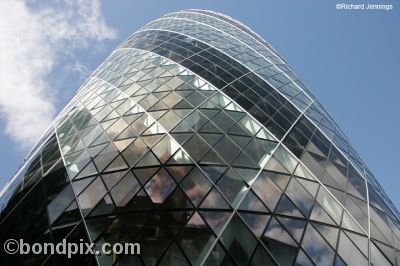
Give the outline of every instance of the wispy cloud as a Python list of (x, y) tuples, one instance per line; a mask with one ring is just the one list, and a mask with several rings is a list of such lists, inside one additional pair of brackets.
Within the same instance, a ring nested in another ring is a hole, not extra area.
[(69, 70), (68, 71), (76, 73), (81, 81), (83, 81), (87, 79), (90, 75), (92, 71), (91, 70), (87, 68), (87, 66), (78, 61), (75, 61), (74, 63), (66, 65), (65, 69)]
[[(25, 149), (31, 147), (37, 140), (53, 119), (56, 111), (55, 105), (57, 93), (57, 89), (51, 86), (49, 79), (57, 64), (59, 58), (71, 55), (76, 49), (83, 49), (96, 42), (112, 39), (116, 37), (116, 31), (107, 25), (101, 10), (100, 0), (62, 0), (42, 6), (29, 6), (26, 0), (0, 0), (0, 110), (1, 122), (5, 123), (6, 134), (10, 136), (19, 146)], [(76, 71), (88, 71), (80, 62), (74, 63)]]

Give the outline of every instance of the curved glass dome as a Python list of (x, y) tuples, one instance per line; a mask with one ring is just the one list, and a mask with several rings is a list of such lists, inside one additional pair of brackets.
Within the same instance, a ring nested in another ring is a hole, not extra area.
[[(59, 115), (27, 158), (19, 171), (2, 190), (0, 201), (0, 240), (23, 238), (27, 242), (84, 241), (97, 244), (106, 243), (136, 242), (141, 244), (141, 255), (76, 255), (68, 262), (107, 265), (233, 265), (400, 265), (400, 231), (399, 214), (374, 177), (335, 122), (288, 65), (268, 43), (244, 25), (222, 14), (203, 10), (186, 10), (168, 14), (147, 24), (122, 43), (89, 78)], [(54, 255), (4, 256), (10, 264), (26, 262), (30, 265), (64, 263), (66, 258)]]

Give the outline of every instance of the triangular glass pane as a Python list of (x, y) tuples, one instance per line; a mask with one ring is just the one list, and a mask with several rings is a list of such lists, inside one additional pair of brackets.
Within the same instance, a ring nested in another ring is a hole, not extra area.
[(343, 231), (341, 231), (339, 244), (338, 247), (338, 253), (348, 266), (349, 265), (368, 265), (368, 261), (363, 255), (354, 245), (346, 235)]
[(221, 237), (221, 241), (226, 249), (233, 258), (237, 264), (242, 265), (247, 265), (257, 245), (257, 241), (249, 230), (237, 216), (234, 216), (226, 228)]
[(140, 117), (144, 114), (143, 113), (140, 113), (136, 114), (128, 114), (123, 117), (126, 122), (130, 124), (131, 124), (135, 121)]
[[(297, 244), (290, 235), (282, 226), (276, 219), (275, 217), (272, 217), (266, 230), (264, 233), (264, 237), (269, 239), (273, 239), (279, 242), (281, 242), (285, 244), (290, 246), (297, 247)], [(265, 242), (264, 238), (263, 241)]]
[(239, 210), (251, 211), (256, 212), (263, 212), (268, 213), (269, 211), (265, 206), (253, 192), (254, 191), (250, 190), (249, 191), (240, 205)]
[(282, 191), (285, 190), (290, 178), (290, 176), (285, 174), (280, 173), (276, 173), (267, 171), (263, 171), (262, 174), (263, 175), (267, 175)]
[(283, 146), (279, 146), (277, 150), (275, 151), (274, 156), (278, 161), (280, 161), (283, 166), (291, 173), (293, 173), (296, 167), (298, 162)]
[(120, 118), (108, 128), (106, 132), (110, 138), (111, 139), (113, 139), (121, 133), (124, 129), (128, 127), (128, 123), (123, 120), (125, 119)]
[(200, 161), (200, 159), (210, 150), (210, 146), (198, 135), (196, 134), (184, 144), (183, 147), (190, 155), (195, 161)]
[(103, 231), (105, 228), (109, 228), (108, 227), (113, 221), (111, 217), (104, 217), (101, 219), (89, 219), (86, 223), (90, 237), (93, 241), (96, 241), (98, 237)]
[(159, 207), (162, 209), (189, 209), (193, 209), (194, 207), (189, 200), (186, 195), (179, 187), (175, 187), (175, 188)]
[(333, 198), (328, 192), (325, 188), (321, 187), (319, 190), (316, 200), (335, 221), (338, 225), (339, 224), (341, 217), (341, 212), (342, 214), (343, 209), (339, 204), (336, 199)]
[(202, 169), (213, 182), (216, 183), (217, 181), (225, 171), (226, 171), (227, 167), (221, 166), (212, 166), (208, 165), (206, 166), (201, 166)]
[(114, 141), (114, 144), (121, 153), (125, 148), (131, 144), (134, 139), (135, 138), (130, 138), (132, 139), (126, 139), (118, 141)]
[(193, 162), (190, 158), (185, 152), (180, 149), (165, 163), (169, 165), (178, 164), (193, 164)]
[(374, 241), (374, 243), (386, 257), (393, 265), (397, 265), (396, 264), (395, 252), (393, 248), (381, 243)]
[(363, 228), (366, 232), (368, 229), (368, 210), (367, 203), (357, 198), (352, 196), (348, 194), (347, 193), (345, 203), (345, 207), (349, 212)]
[(128, 127), (120, 133), (115, 139), (117, 140), (129, 138), (133, 138), (139, 135), (137, 133), (133, 128), (129, 127)]
[(294, 175), (305, 178), (306, 179), (315, 180), (315, 179), (311, 173), (300, 163), (299, 163), (294, 174)]
[(204, 219), (212, 229), (216, 235), (220, 235), (219, 234), (227, 222), (232, 212), (207, 211), (199, 211), (199, 213)]
[(302, 242), (302, 247), (311, 258), (315, 264), (320, 265), (332, 265), (334, 260), (335, 253), (333, 250), (326, 242), (318, 232), (309, 224), (308, 224), (307, 228), (304, 234)]
[(132, 171), (138, 179), (141, 184), (144, 185), (160, 168), (158, 167), (152, 167), (150, 168), (136, 168), (132, 169)]
[(193, 136), (193, 133), (173, 133), (172, 136), (172, 138), (176, 140), (178, 143), (182, 145), (185, 142), (192, 136)]
[(167, 136), (160, 141), (152, 148), (153, 153), (157, 156), (161, 163), (165, 163), (179, 148), (179, 146), (174, 140)]
[(345, 193), (337, 189), (332, 188), (327, 186), (326, 188), (330, 191), (335, 198), (343, 205), (345, 204)]
[(90, 155), (90, 157), (94, 158), (95, 157), (109, 144), (107, 143), (99, 145), (98, 146), (90, 147), (87, 150)]
[(304, 217), (300, 211), (298, 209), (290, 200), (286, 195), (282, 195), (282, 196), (279, 203), (276, 208), (275, 213), (290, 216), (302, 218), (304, 218)]
[(161, 139), (164, 136), (159, 134), (157, 135), (152, 135), (142, 136), (141, 139), (146, 143), (148, 147), (151, 147)]
[[(123, 177), (126, 172), (124, 171), (120, 172), (116, 172), (107, 174), (103, 174), (102, 177), (103, 180), (107, 188), (107, 189), (111, 189), (112, 186), (119, 180)], [(127, 174), (128, 175), (132, 175), (129, 171)]]
[(233, 166), (244, 167), (255, 168), (259, 168), (259, 166), (243, 152), (241, 152), (237, 158), (236, 158), (232, 164)]
[(121, 181), (119, 181), (117, 185), (114, 186), (110, 193), (117, 207), (124, 207), (133, 197), (140, 188), (140, 185), (134, 176), (129, 172), (128, 173)]
[(241, 110), (237, 105), (232, 102), (231, 103), (227, 105), (224, 109), (231, 111), (236, 111), (240, 112)]
[(163, 266), (176, 265), (182, 266), (186, 265), (190, 265), (186, 259), (182, 252), (176, 243), (174, 242), (168, 249), (161, 259), (160, 260), (157, 265)]
[(85, 167), (74, 179), (74, 180), (82, 178), (89, 176), (94, 175), (98, 173), (96, 168), (92, 162), (88, 162), (90, 163), (85, 166)]
[(159, 165), (160, 165), (160, 163), (151, 151), (149, 151), (142, 157), (136, 165), (136, 167), (152, 166)]
[(274, 135), (272, 135), (264, 129), (262, 129), (257, 133), (256, 137), (259, 138), (261, 138), (267, 140), (274, 140), (276, 139), (272, 136)]
[(295, 240), (299, 243), (303, 234), (304, 229), (306, 225), (306, 222), (302, 220), (286, 218), (282, 217), (277, 217), (277, 218), (281, 223), (283, 226)]
[(317, 223), (312, 223), (312, 224), (314, 227), (324, 238), (331, 246), (331, 247), (336, 248), (337, 241), (338, 239), (338, 235), (339, 229), (335, 227), (331, 226), (324, 225)]
[(177, 125), (181, 120), (177, 113), (172, 110), (169, 110), (166, 114), (161, 117), (158, 121), (163, 128), (167, 131), (169, 131)]
[(227, 254), (222, 246), (218, 241), (217, 243), (213, 248), (210, 253), (210, 254), (204, 264), (205, 265), (226, 265), (226, 266), (230, 265), (234, 265), (233, 261), (232, 260), (229, 255), (230, 254)]
[(211, 191), (206, 197), (200, 206), (200, 208), (213, 209), (230, 209), (230, 207), (228, 204), (221, 195), (220, 192), (217, 191), (215, 187), (211, 190)]
[(198, 108), (203, 109), (219, 109), (219, 107), (213, 103), (214, 102), (207, 100), (209, 101), (206, 101)]
[(256, 249), (255, 253), (254, 253), (253, 257), (248, 265), (250, 266), (267, 265), (278, 265), (277, 263), (272, 257), (265, 249), (262, 245), (259, 244)]
[(167, 112), (166, 110), (162, 110), (158, 111), (150, 111), (148, 114), (153, 118), (156, 120), (157, 120)]
[(238, 200), (241, 199), (244, 193), (247, 192), (247, 187), (238, 174), (231, 169), (229, 169), (218, 182), (217, 185), (220, 190), (233, 206), (236, 206)]
[(241, 216), (248, 226), (258, 238), (260, 238), (270, 218), (270, 215), (259, 214), (244, 212), (239, 212), (240, 217)]
[(370, 246), (370, 256), (371, 264), (375, 266), (388, 266), (392, 265), (388, 260), (377, 247), (374, 243), (371, 243)]
[[(210, 146), (214, 146), (217, 141), (221, 139), (224, 135), (222, 134), (209, 134), (211, 133), (206, 134), (202, 133), (204, 134), (199, 134)], [(222, 139), (219, 143), (220, 143), (224, 140)]]
[(292, 201), (303, 214), (307, 218), (310, 214), (310, 212), (314, 202), (314, 198), (312, 197), (311, 196), (295, 178), (292, 178), (289, 183), (289, 184), (286, 189), (286, 194)]
[(103, 171), (106, 166), (113, 160), (118, 156), (118, 152), (113, 143), (110, 143), (105, 149), (101, 151), (101, 152), (94, 160), (95, 165), (98, 167), (99, 171)]
[(262, 168), (271, 156), (271, 154), (276, 145), (276, 143), (275, 142), (260, 140), (262, 139), (253, 138), (250, 142), (244, 149), (249, 156), (250, 157)]
[(303, 251), (303, 250), (300, 249), (296, 260), (296, 264), (294, 265), (304, 265), (306, 266), (311, 265), (315, 265), (307, 256)]
[(187, 226), (192, 227), (207, 227), (207, 225), (203, 219), (198, 213), (199, 212), (195, 212), (191, 217), (187, 223)]
[(310, 218), (312, 220), (324, 223), (333, 225), (337, 225), (335, 222), (326, 212), (320, 205), (319, 203), (315, 202)]
[(150, 111), (154, 111), (163, 110), (167, 110), (171, 108), (162, 101), (160, 101), (156, 103), (147, 110)]
[(120, 116), (117, 112), (113, 111), (108, 115), (107, 116), (107, 117), (102, 120), (105, 121), (112, 119), (117, 118)]
[(249, 136), (249, 133), (242, 128), (239, 124), (235, 124), (228, 132), (230, 134), (245, 136)]
[(344, 212), (342, 222), (342, 227), (346, 229), (360, 233), (360, 234), (364, 234), (364, 232), (362, 230), (351, 217), (347, 212)]
[(135, 240), (141, 243), (141, 250), (140, 252), (145, 265), (155, 265), (155, 261), (157, 261), (167, 249), (173, 240), (173, 235), (169, 231), (164, 222), (157, 216), (153, 216), (145, 225), (143, 229), (139, 233)]
[(214, 148), (218, 154), (218, 155), (222, 157), (226, 162), (231, 163), (236, 157), (240, 152), (240, 148), (233, 143), (228, 137), (223, 137), (215, 146)]
[(178, 237), (178, 241), (181, 247), (186, 255), (189, 259), (192, 264), (199, 264), (204, 260), (207, 253), (210, 249), (215, 240), (215, 238), (212, 231), (197, 212), (192, 217), (181, 232), (181, 233)]
[[(124, 207), (124, 210), (129, 211), (133, 211), (133, 212), (145, 210), (154, 210), (155, 207), (151, 199), (144, 190), (145, 189), (141, 189)], [(137, 215), (136, 212), (135, 215)], [(130, 195), (132, 194), (127, 194)]]
[(72, 182), (72, 187), (73, 185), (75, 195), (79, 195), (89, 184), (92, 180), (93, 182), (94, 177), (91, 177), (87, 178), (79, 180)]
[(217, 115), (216, 114), (220, 112), (220, 110), (216, 109), (204, 109), (206, 110), (201, 110), (201, 112), (206, 118), (207, 116), (207, 120), (213, 120), (213, 117)]
[[(189, 132), (193, 132), (193, 129), (185, 122), (183, 121), (177, 125), (172, 131), (174, 133)], [(180, 143), (182, 143), (181, 141)]]
[(152, 123), (154, 124), (150, 126), (142, 135), (148, 135), (161, 134), (166, 133), (164, 129), (158, 124), (156, 123)]
[(194, 204), (196, 206), (200, 205), (199, 204), (210, 189), (211, 188), (211, 184), (208, 180), (199, 170), (195, 168), (189, 174), (182, 182), (181, 185), (184, 191)]
[(119, 156), (103, 171), (105, 172), (118, 171), (129, 168), (128, 167), (128, 166), (124, 160), (123, 160), (121, 156)]
[(302, 184), (305, 189), (314, 197), (316, 196), (319, 186), (319, 184), (315, 182), (313, 182), (306, 180), (298, 178), (296, 178), (297, 181), (301, 184)]
[(181, 101), (182, 97), (175, 92), (173, 90), (173, 92), (169, 94), (161, 100), (165, 103), (165, 104), (171, 108), (175, 105), (180, 101)]
[(193, 110), (194, 109), (176, 109), (175, 112), (179, 117), (183, 119), (184, 118), (188, 116)]
[(226, 164), (226, 162), (222, 160), (222, 158), (212, 149), (210, 149), (206, 154), (199, 162), (201, 164)]
[(240, 168), (234, 167), (233, 169), (236, 171), (247, 184), (250, 185), (254, 182), (256, 177), (259, 172), (259, 170), (253, 169)]
[(90, 143), (89, 147), (97, 146), (97, 145), (105, 143), (110, 142), (110, 140), (107, 135), (108, 134), (104, 133), (102, 134), (96, 139), (92, 142)]
[(258, 196), (266, 205), (270, 210), (274, 210), (276, 205), (277, 204), (282, 193), (278, 187), (275, 184), (267, 175), (260, 175), (256, 180), (253, 185), (252, 187), (255, 192)]
[(338, 254), (335, 259), (334, 266), (346, 266), (346, 264), (343, 260)]
[(180, 102), (173, 106), (174, 109), (192, 109), (194, 108), (189, 102), (184, 99), (183, 98)]
[(103, 198), (91, 212), (90, 211), (89, 217), (97, 216), (102, 215), (110, 214), (115, 208), (110, 196), (107, 193)]
[(193, 167), (194, 166), (167, 166), (166, 168), (169, 173), (174, 180), (178, 183), (188, 174)]
[(264, 169), (273, 171), (278, 172), (289, 174), (290, 174), (286, 168), (274, 157), (271, 157), (268, 161), (264, 168)]
[(87, 151), (85, 151), (78, 155), (78, 154), (71, 155), (67, 160), (66, 158), (66, 163), (68, 166), (68, 172), (70, 177), (74, 177), (77, 174), (89, 163), (90, 159), (89, 155)]
[(106, 189), (101, 179), (102, 178), (97, 177), (78, 197), (78, 199), (79, 205), (83, 214), (85, 215), (102, 199), (104, 194), (106, 193)]
[(86, 147), (85, 146), (82, 141), (78, 141), (73, 147), (69, 149), (67, 153), (64, 152), (64, 154), (68, 155), (82, 150)]
[(361, 251), (364, 255), (364, 256), (368, 257), (368, 238), (352, 232), (346, 231), (344, 231), (346, 234), (354, 243)]
[(165, 169), (161, 168), (152, 178), (145, 186), (145, 188), (148, 194), (154, 203), (159, 204), (163, 203), (166, 198), (173, 190), (176, 186), (176, 184)]

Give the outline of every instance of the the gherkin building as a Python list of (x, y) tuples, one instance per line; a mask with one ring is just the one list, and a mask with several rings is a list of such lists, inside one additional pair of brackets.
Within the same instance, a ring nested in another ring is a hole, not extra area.
[(375, 178), (332, 118), (289, 66), (269, 44), (243, 24), (225, 15), (205, 10), (187, 10), (168, 14), (147, 24), (122, 43), (89, 78), (55, 120), (29, 155), (20, 169), (0, 192), (0, 241), (23, 238), (28, 243), (57, 243), (64, 239), (70, 242), (83, 241), (96, 244), (130, 242), (141, 243), (141, 254), (76, 255), (71, 258), (54, 254), (0, 255), (0, 265), (296, 265), (400, 265), (400, 215)]

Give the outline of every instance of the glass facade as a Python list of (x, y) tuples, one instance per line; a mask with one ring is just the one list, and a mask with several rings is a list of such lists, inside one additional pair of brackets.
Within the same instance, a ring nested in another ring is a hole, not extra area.
[(121, 44), (89, 78), (58, 116), (26, 159), (18, 172), (0, 192), (0, 240), (23, 238), (27, 242), (59, 243), (63, 238), (70, 242), (105, 243), (138, 242), (141, 246), (141, 255), (78, 255), (69, 259), (60, 255), (39, 255), (7, 256), (1, 252), (1, 265), (60, 265), (72, 263), (94, 265), (394, 265), (400, 265), (400, 215), (360, 157), (334, 121), (287, 64), (268, 43), (241, 23), (221, 14), (203, 10), (186, 10), (169, 14), (147, 24)]

